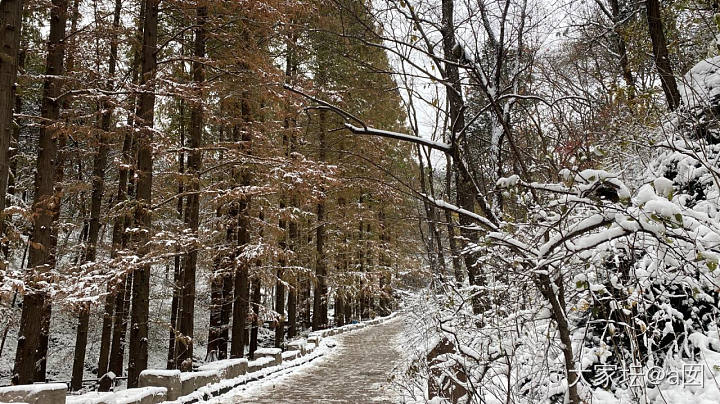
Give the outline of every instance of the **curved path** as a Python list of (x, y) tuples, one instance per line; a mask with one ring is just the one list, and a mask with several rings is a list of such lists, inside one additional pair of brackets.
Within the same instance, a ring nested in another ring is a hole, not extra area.
[(329, 337), (335, 339), (338, 345), (327, 354), (296, 370), (278, 378), (250, 383), (244, 391), (222, 398), (219, 402), (224, 404), (237, 403), (370, 403), (395, 403), (389, 380), (400, 355), (396, 337), (402, 332), (403, 324), (402, 319), (398, 316), (382, 324), (371, 326), (345, 334)]

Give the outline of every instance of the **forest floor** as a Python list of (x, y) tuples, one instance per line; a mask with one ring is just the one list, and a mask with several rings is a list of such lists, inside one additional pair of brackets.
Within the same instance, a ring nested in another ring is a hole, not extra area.
[(392, 388), (391, 380), (401, 356), (400, 338), (404, 328), (403, 316), (397, 316), (391, 320), (381, 324), (364, 328), (353, 332), (332, 337), (336, 345), (329, 353), (294, 371), (275, 378), (257, 381), (230, 392), (212, 402), (220, 404), (245, 403), (398, 403), (398, 397)]

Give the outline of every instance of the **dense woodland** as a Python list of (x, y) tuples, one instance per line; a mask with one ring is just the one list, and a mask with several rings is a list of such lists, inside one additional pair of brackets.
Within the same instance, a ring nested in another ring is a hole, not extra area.
[[(343, 10), (321, 2), (95, 2), (69, 2), (3, 2), (4, 50), (16, 48), (17, 58), (3, 58), (3, 170), (3, 200), (2, 349), (3, 364), (15, 353), (14, 366), (2, 366), (2, 379), (21, 384), (72, 377), (72, 389), (82, 389), (82, 379), (100, 379), (109, 372), (135, 386), (139, 372), (151, 366), (191, 370), (195, 362), (251, 354), (260, 342), (278, 346), (303, 330), (322, 328), (389, 312), (395, 305), (391, 285), (397, 274), (415, 266), (417, 208), (397, 184), (417, 182), (411, 146), (365, 137), (353, 137), (337, 130), (339, 118), (321, 108), (308, 108), (282, 88), (283, 83), (304, 88), (320, 96), (346, 100), (342, 105), (375, 125), (400, 130), (406, 125), (399, 92), (388, 72), (389, 62), (382, 50), (363, 46), (361, 41), (374, 35), (365, 25), (347, 18), (351, 11), (367, 20), (366, 9)], [(336, 33), (343, 28), (357, 39), (339, 40)], [(274, 337), (261, 334), (268, 327), (278, 330)], [(112, 388), (109, 377), (98, 388)]]
[[(687, 364), (703, 364), (705, 385), (715, 385), (720, 369), (720, 279), (716, 270), (720, 257), (720, 55), (720, 8), (707, 0), (578, 0), (556, 3), (522, 0), (51, 0), (1, 0), (0, 75), (0, 313), (0, 384), (25, 384), (49, 380), (69, 381), (73, 391), (137, 386), (139, 372), (149, 367), (188, 370), (210, 360), (251, 356), (258, 346), (278, 346), (300, 334), (392, 312), (402, 305), (408, 324), (406, 358), (394, 380), (406, 400), (466, 402), (683, 402), (720, 397), (720, 391), (690, 390), (668, 380), (634, 383), (618, 376), (629, 366), (673, 372)], [(619, 374), (601, 378), (597, 365), (612, 366)]]

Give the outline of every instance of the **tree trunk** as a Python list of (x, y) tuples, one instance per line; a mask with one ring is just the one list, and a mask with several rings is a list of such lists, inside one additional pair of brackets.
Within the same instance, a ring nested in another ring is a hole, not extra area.
[[(9, 151), (12, 135), (14, 131), (13, 107), (15, 102), (15, 86), (17, 73), (23, 5), (21, 0), (3, 0), (0, 4), (0, 20), (2, 24), (0, 38), (0, 240), (4, 233), (4, 218), (3, 213), (6, 202), (6, 192), (8, 185), (9, 168), (10, 164)], [(4, 260), (0, 259), (0, 270), (4, 270)]]
[(105, 297), (105, 302), (103, 310), (103, 318), (101, 332), (101, 340), (97, 373), (98, 379), (104, 375), (107, 372), (109, 363), (110, 348), (112, 333), (112, 324), (115, 307), (114, 306), (114, 295), (108, 291)]
[[(193, 75), (193, 82), (200, 92), (198, 101), (194, 102), (191, 111), (188, 168), (190, 178), (185, 216), (186, 224), (197, 240), (198, 235), (200, 202), (200, 170), (202, 162), (202, 154), (201, 149), (203, 141), (202, 136), (204, 121), (204, 114), (202, 102), (202, 86), (205, 80), (204, 65), (202, 60), (205, 56), (205, 23), (207, 16), (207, 6), (199, 6), (196, 11), (196, 24), (194, 46)], [(182, 273), (182, 293), (179, 329), (183, 336), (186, 343), (185, 349), (178, 354), (178, 363), (182, 370), (191, 370), (193, 349), (195, 288), (198, 253), (198, 248), (194, 245), (185, 257)]]
[[(105, 305), (112, 310), (104, 314), (112, 319), (112, 331), (107, 366), (98, 366), (99, 391), (110, 391), (112, 380), (108, 377), (102, 377), (108, 372), (112, 372), (117, 376), (122, 376), (124, 367), (124, 353), (131, 296), (132, 280), (132, 274), (124, 273), (108, 285), (108, 293), (112, 296), (113, 302), (112, 306)], [(118, 187), (116, 199), (116, 206), (124, 206), (132, 192), (134, 181), (134, 171), (130, 169), (137, 146), (132, 130), (128, 130), (124, 136), (121, 157), (122, 162), (118, 170)], [(125, 230), (130, 227), (133, 219), (131, 214), (125, 212), (114, 219), (112, 234), (111, 253), (111, 258), (117, 258), (118, 252), (126, 246), (129, 240), (129, 235)], [(133, 59), (131, 68), (132, 74), (131, 82), (135, 84), (139, 82), (139, 76), (141, 57), (141, 53), (136, 50), (133, 55)], [(146, 1), (141, 1), (140, 18), (138, 22), (136, 39), (142, 42)], [(133, 110), (137, 106), (138, 94), (130, 96), (129, 110)], [(134, 114), (128, 114), (127, 121), (127, 128), (135, 127)], [(104, 360), (102, 354), (98, 362), (102, 365)], [(101, 344), (101, 351), (106, 341)]]
[[(20, 125), (16, 123), (12, 128), (10, 147), (8, 152), (7, 159), (9, 166), (9, 171), (7, 181), (7, 191), (5, 196), (6, 206), (10, 196), (16, 195), (16, 191), (18, 168), (18, 160), (16, 157), (18, 153), (18, 149), (20, 142)], [(21, 48), (18, 53), (17, 58), (17, 69), (23, 69), (25, 63), (27, 48)], [(22, 97), (16, 93), (14, 98), (15, 102), (14, 112), (22, 113)], [(2, 248), (2, 252), (5, 258), (9, 260), (10, 256), (10, 242), (4, 242)], [(4, 218), (0, 217), (0, 240), (3, 236)], [(23, 249), (23, 255), (26, 255), (28, 249)], [(1, 269), (3, 264), (0, 264)], [(26, 257), (23, 260), (24, 263)]]
[[(570, 329), (565, 308), (563, 292), (563, 288), (559, 288), (557, 293), (552, 282), (547, 274), (537, 275), (536, 284), (541, 293), (550, 304), (551, 308), (552, 316), (557, 325), (562, 347), (563, 354), (567, 375), (569, 402), (573, 404), (580, 404), (581, 402), (577, 389), (578, 379), (578, 372), (576, 368), (573, 351)], [(562, 282), (561, 277), (558, 282)]]
[(344, 316), (345, 324), (349, 324), (352, 320), (352, 316), (353, 302), (352, 296), (350, 295), (346, 292), (344, 295), (344, 304), (345, 302), (344, 309)]
[[(293, 269), (288, 277), (287, 318), (288, 331), (287, 334), (288, 338), (294, 338), (297, 333), (298, 295), (298, 290), (301, 284), (300, 276), (303, 276)], [(291, 255), (293, 259), (290, 263), (291, 268), (297, 266), (296, 258), (295, 254), (297, 250), (298, 238), (298, 227), (296, 219), (292, 217), (288, 220), (288, 237), (290, 245)], [(290, 135), (289, 142), (289, 147), (288, 152), (293, 153), (295, 146), (295, 137)], [(293, 195), (291, 202), (293, 209), (297, 206), (297, 198)]]
[(221, 325), (220, 323), (221, 340), (219, 346), (219, 359), (226, 359), (228, 356), (228, 346), (230, 339), (230, 320), (232, 312), (232, 308), (234, 299), (233, 293), (234, 285), (234, 276), (227, 267), (222, 274), (222, 281), (223, 285), (222, 294), (222, 305), (220, 315)]
[(669, 57), (663, 23), (661, 17), (661, 10), (659, 0), (649, 0), (645, 1), (649, 33), (651, 39), (656, 68), (660, 77), (663, 90), (666, 98), (669, 110), (673, 111), (679, 106), (680, 100), (680, 96), (674, 74), (671, 65)]
[[(152, 182), (153, 157), (152, 152), (154, 109), (155, 100), (154, 87), (157, 59), (158, 0), (145, 0), (145, 11), (140, 82), (143, 89), (136, 114), (139, 119), (135, 126), (140, 128), (136, 132), (138, 145), (136, 197), (137, 205), (135, 212), (136, 225), (140, 230), (134, 241), (140, 256), (143, 257), (147, 254), (151, 228)], [(133, 275), (131, 325), (130, 336), (130, 349), (128, 371), (128, 388), (137, 387), (139, 373), (147, 368), (148, 354), (148, 325), (149, 315), (150, 267), (149, 263), (143, 263), (140, 267), (136, 268)]]
[(117, 292), (115, 294), (115, 315), (113, 318), (113, 329), (112, 342), (109, 361), (109, 371), (114, 373), (118, 377), (123, 375), (124, 365), (124, 357), (125, 345), (132, 287), (132, 276), (128, 276), (120, 281)]
[(288, 321), (288, 328), (287, 335), (288, 339), (292, 339), (296, 336), (297, 328), (297, 302), (298, 298), (297, 293), (297, 286), (298, 282), (296, 278), (288, 287), (287, 307), (288, 315), (287, 314)]
[(618, 59), (620, 66), (622, 75), (628, 89), (628, 99), (632, 100), (635, 96), (635, 81), (630, 68), (627, 51), (627, 45), (619, 26), (622, 17), (618, 0), (609, 0), (611, 12), (612, 13), (616, 44), (618, 49)]
[(85, 304), (85, 307), (82, 307), (79, 316), (79, 320), (76, 335), (76, 340), (74, 352), (74, 358), (71, 383), (70, 390), (77, 391), (82, 388), (82, 381), (84, 373), (84, 364), (85, 354), (88, 336), (89, 321), (90, 313), (89, 306)]
[(252, 281), (252, 305), (253, 309), (252, 326), (250, 336), (249, 357), (254, 359), (254, 353), (257, 349), (258, 345), (258, 331), (260, 324), (260, 315), (261, 293), (261, 282), (259, 277), (255, 277)]
[[(316, 231), (316, 281), (315, 292), (313, 296), (313, 309), (312, 326), (313, 330), (318, 330), (327, 326), (327, 260), (325, 248), (326, 239), (325, 216), (325, 201), (321, 200), (317, 205), (317, 217), (318, 225)], [(326, 122), (326, 111), (320, 111), (319, 114), (320, 123), (319, 128), (319, 161), (324, 163), (327, 159)]]
[[(237, 245), (240, 256), (236, 258), (237, 265), (235, 274), (234, 287), (233, 320), (232, 325), (231, 358), (239, 358), (244, 356), (244, 348), (247, 343), (247, 322), (249, 306), (249, 272), (250, 260), (243, 254), (250, 241), (249, 222), (249, 211), (250, 201), (249, 196), (242, 196), (238, 202), (237, 223)], [(240, 137), (242, 148), (245, 154), (251, 154), (252, 150), (251, 144), (252, 140), (248, 126), (246, 126)], [(246, 125), (251, 122), (251, 113), (247, 93), (241, 102), (241, 114)], [(251, 183), (251, 171), (245, 167), (240, 174), (240, 185), (247, 188)], [(234, 129), (234, 138), (237, 139), (240, 128), (237, 125)]]
[(343, 295), (343, 291), (339, 289), (336, 293), (335, 302), (335, 326), (338, 327), (345, 325), (345, 318), (344, 313), (345, 307)]
[[(33, 209), (33, 229), (30, 239), (31, 246), (27, 284), (31, 287), (36, 283), (33, 279), (40, 279), (50, 270), (49, 265), (54, 262), (53, 257), (56, 241), (53, 237), (53, 222), (60, 205), (59, 195), (55, 195), (56, 174), (59, 138), (63, 136), (59, 130), (49, 125), (40, 127), (36, 167)], [(14, 384), (28, 384), (39, 379), (44, 379), (44, 372), (36, 376), (36, 362), (39, 357), (42, 363), (47, 351), (43, 349), (41, 336), (43, 328), (49, 329), (50, 312), (48, 298), (45, 290), (38, 289), (26, 294), (23, 304), (13, 378)], [(41, 110), (41, 116), (46, 121), (54, 123), (59, 118), (61, 85), (59, 78), (63, 73), (64, 44), (67, 15), (67, 0), (52, 0), (52, 6), (45, 77)]]
[[(209, 325), (207, 345), (206, 358), (212, 358), (213, 356), (219, 359), (222, 334), (221, 328), (222, 324), (223, 291), (224, 285), (224, 275), (222, 267), (222, 257), (219, 255), (215, 257), (214, 270), (211, 276), (210, 307)], [(217, 216), (221, 217), (220, 211), (218, 208)]]
[[(93, 161), (93, 171), (90, 216), (87, 241), (87, 247), (83, 261), (87, 263), (96, 261), (97, 247), (101, 225), (100, 218), (105, 185), (105, 172), (107, 165), (110, 137), (110, 129), (112, 121), (112, 103), (108, 100), (104, 100), (102, 104), (102, 111), (100, 123), (97, 151)], [(82, 388), (82, 383), (89, 322), (89, 307), (83, 307), (80, 312), (77, 332), (71, 389), (76, 390)], [(112, 92), (117, 61), (118, 43), (116, 36), (113, 36), (110, 49), (108, 73), (109, 77), (107, 89)], [(100, 356), (104, 362), (102, 365), (107, 366), (107, 358), (109, 347), (110, 322), (106, 320), (108, 316), (104, 316), (103, 325), (103, 335), (105, 352), (102, 352)], [(119, 28), (120, 21), (121, 1), (116, 0), (114, 9), (113, 28), (116, 32)], [(73, 6), (73, 26), (77, 25), (78, 1), (76, 0)]]
[[(455, 226), (451, 211), (445, 208), (444, 212), (448, 236), (448, 242), (452, 261), (454, 277), (457, 285), (462, 285), (464, 279), (464, 275), (459, 251), (456, 238)], [(448, 201), (452, 201), (451, 189), (452, 191), (452, 160), (450, 156), (446, 155), (446, 171), (445, 182), (446, 196)]]
[[(231, 358), (238, 358), (243, 357), (246, 343), (246, 331), (248, 312), (249, 288), (248, 273), (249, 265), (248, 260), (244, 257), (240, 257), (235, 275), (232, 333), (231, 348)], [(249, 242), (248, 204), (246, 200), (239, 201), (238, 224), (237, 230), (238, 234), (238, 244), (241, 251), (246, 247)]]
[[(282, 346), (284, 339), (285, 313), (285, 290), (283, 282), (284, 268), (286, 264), (284, 259), (279, 260), (279, 267), (276, 274), (275, 297), (275, 310), (277, 314), (275, 325), (275, 333), (274, 346), (278, 348)], [(284, 224), (281, 223), (281, 228), (284, 228)], [(283, 244), (280, 249), (284, 249)]]
[[(464, 103), (461, 84), (455, 51), (454, 12), (454, 0), (442, 0), (442, 23), (443, 48), (444, 56), (447, 61), (445, 65), (445, 72), (449, 85), (445, 86), (451, 125), (451, 143), (454, 151), (453, 160), (454, 173), (457, 173), (456, 180), (457, 202), (458, 206), (471, 212), (475, 212), (475, 188), (468, 172), (461, 167), (462, 162), (458, 151), (465, 135), (462, 131), (465, 127)], [(463, 250), (461, 251), (467, 272), (470, 285), (485, 286), (485, 278), (477, 266), (477, 255), (467, 250), (478, 242), (478, 232), (472, 229), (473, 220), (466, 215), (459, 215), (460, 232), (463, 242)], [(481, 293), (474, 293), (472, 301), (473, 313), (478, 314), (485, 310), (484, 298)]]
[[(176, 246), (176, 255), (173, 260), (173, 276), (170, 325), (168, 347), (168, 352), (166, 368), (171, 369), (177, 368), (176, 357), (176, 332), (178, 329), (178, 315), (180, 302), (181, 276), (181, 265), (180, 246)], [(179, 130), (179, 145), (181, 150), (178, 154), (178, 173), (182, 178), (178, 182), (178, 194), (176, 210), (178, 220), (183, 220), (184, 192), (184, 180), (182, 177), (185, 171), (185, 153), (183, 152), (185, 145), (185, 115), (184, 100), (179, 100), (179, 117), (180, 121)]]

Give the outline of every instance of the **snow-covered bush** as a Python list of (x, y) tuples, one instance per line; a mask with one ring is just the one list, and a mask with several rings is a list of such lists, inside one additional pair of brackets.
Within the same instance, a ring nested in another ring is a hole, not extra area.
[[(682, 390), (685, 366), (698, 366), (702, 374), (691, 380), (707, 386), (719, 386), (707, 381), (720, 373), (720, 334), (716, 325), (720, 312), (720, 155), (720, 122), (715, 115), (720, 109), (720, 57), (701, 62), (687, 74), (683, 109), (668, 116), (665, 124), (656, 132), (651, 159), (639, 175), (623, 183), (620, 174), (598, 169), (560, 171), (561, 181), (551, 183), (525, 182), (514, 176), (497, 181), (506, 199), (524, 207), (522, 215), (503, 217), (497, 225), (477, 216), (481, 240), (474, 248), (485, 280), (481, 287), (434, 291), (417, 315), (433, 322), (417, 334), (431, 348), (444, 338), (453, 344), (454, 352), (431, 360), (418, 354), (410, 369), (416, 369), (413, 375), (461, 385), (471, 402), (563, 402), (567, 399), (616, 402), (622, 398), (649, 402), (670, 395), (687, 400), (693, 395), (714, 398), (716, 393), (700, 387)], [(474, 314), (470, 302), (473, 293), (483, 296), (484, 312)], [(463, 369), (463, 377), (457, 377), (457, 369)]]

